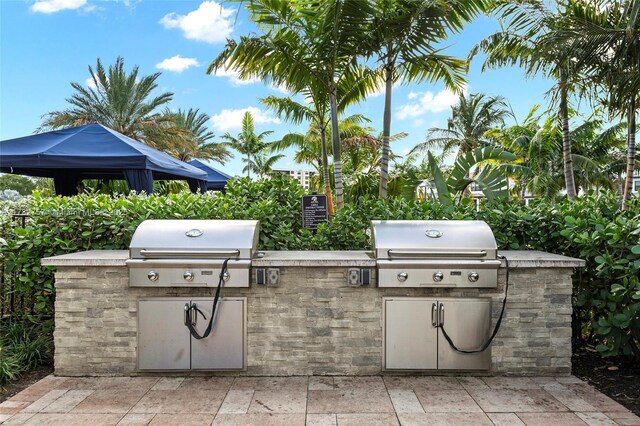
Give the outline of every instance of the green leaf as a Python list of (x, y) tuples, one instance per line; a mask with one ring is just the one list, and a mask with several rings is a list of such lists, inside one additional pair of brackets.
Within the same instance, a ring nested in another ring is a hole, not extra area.
[(625, 287), (621, 285), (616, 283), (611, 286), (611, 291), (614, 292), (620, 291), (622, 290), (626, 290), (626, 287)]
[(631, 248), (631, 252), (635, 254), (640, 254), (640, 245), (636, 245)]

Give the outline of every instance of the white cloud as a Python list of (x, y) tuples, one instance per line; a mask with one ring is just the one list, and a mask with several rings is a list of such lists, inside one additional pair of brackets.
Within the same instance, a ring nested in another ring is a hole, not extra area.
[(402, 120), (410, 118), (416, 118), (421, 116), (428, 112), (437, 113), (448, 109), (458, 101), (458, 95), (450, 90), (445, 89), (434, 95), (432, 92), (428, 91), (422, 94), (417, 94), (412, 92), (408, 95), (409, 99), (415, 99), (422, 95), (418, 100), (418, 103), (411, 103), (401, 106), (395, 115), (398, 119)]
[(252, 84), (260, 81), (260, 79), (253, 77), (246, 79), (241, 79), (239, 76), (240, 73), (234, 70), (230, 69), (226, 67), (218, 68), (214, 75), (217, 77), (227, 77), (232, 86), (238, 86)]
[(184, 37), (188, 39), (210, 43), (224, 42), (232, 31), (232, 21), (230, 18), (235, 14), (235, 10), (223, 8), (220, 4), (215, 1), (204, 1), (197, 9), (185, 15), (179, 15), (175, 13), (169, 13), (162, 18), (160, 22), (166, 29), (178, 28), (182, 30)]
[(64, 10), (75, 10), (80, 8), (86, 4), (88, 0), (36, 0), (34, 4), (30, 8), (31, 11), (36, 12), (47, 14), (52, 14)]
[(96, 89), (97, 87), (97, 86), (94, 81), (92, 77), (90, 77), (86, 79), (86, 86), (91, 89)]
[(419, 127), (423, 125), (424, 123), (424, 119), (422, 118), (417, 118), (412, 122), (412, 126), (415, 127)]
[(165, 59), (156, 65), (156, 68), (176, 73), (180, 73), (187, 69), (191, 67), (196, 67), (200, 65), (198, 61), (194, 58), (182, 58), (179, 54), (169, 58)]
[(246, 111), (251, 113), (255, 124), (280, 124), (280, 119), (271, 115), (264, 111), (256, 107), (251, 106), (243, 109), (232, 109), (234, 110), (224, 109), (218, 114), (211, 116), (212, 127), (218, 131), (229, 131), (235, 129), (241, 129), (242, 125), (242, 119)]

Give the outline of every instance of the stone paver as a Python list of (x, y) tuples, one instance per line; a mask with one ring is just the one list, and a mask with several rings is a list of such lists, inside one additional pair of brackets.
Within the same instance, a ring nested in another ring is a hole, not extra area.
[(640, 419), (622, 406), (575, 377), (442, 377), (420, 376), (308, 377), (136, 377), (64, 378), (49, 376), (0, 404), (0, 422), (1, 426), (24, 425), (64, 426), (221, 425), (307, 425), (311, 426), (388, 425), (455, 425), (536, 426), (541, 425), (640, 426)]
[(229, 390), (218, 412), (224, 414), (246, 414), (253, 399), (254, 393), (256, 391), (250, 390)]

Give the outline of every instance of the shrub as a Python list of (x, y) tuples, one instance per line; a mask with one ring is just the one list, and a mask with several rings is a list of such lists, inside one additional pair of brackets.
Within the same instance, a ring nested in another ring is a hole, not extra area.
[(200, 194), (182, 193), (163, 196), (134, 196), (82, 195), (74, 197), (44, 198), (36, 192), (29, 202), (31, 217), (27, 226), (6, 234), (6, 243), (2, 249), (7, 269), (18, 274), (17, 292), (33, 300), (39, 312), (52, 313), (53, 277), (51, 268), (40, 266), (40, 258), (90, 249), (127, 249), (132, 234), (141, 221), (152, 218), (231, 219), (260, 219), (259, 250), (354, 250), (371, 248), (369, 227), (371, 219), (484, 219), (492, 228), (500, 249), (540, 250), (586, 259), (587, 267), (575, 273), (574, 298), (576, 317), (584, 331), (592, 334), (603, 355), (628, 354), (638, 349), (640, 298), (640, 200), (632, 200), (629, 211), (619, 212), (617, 197), (606, 194), (584, 196), (573, 202), (563, 201), (556, 204), (540, 202), (528, 207), (513, 202), (487, 203), (477, 212), (473, 204), (443, 205), (436, 202), (407, 201), (402, 199), (381, 200), (365, 196), (339, 210), (331, 222), (320, 225), (315, 235), (303, 228), (301, 214), (302, 187), (287, 178), (257, 181), (242, 178), (230, 181), (226, 194)]
[(0, 321), (0, 389), (8, 383), (16, 379), (24, 372), (44, 364), (50, 364), (53, 360), (53, 321), (49, 320), (41, 323), (36, 323), (25, 320)]

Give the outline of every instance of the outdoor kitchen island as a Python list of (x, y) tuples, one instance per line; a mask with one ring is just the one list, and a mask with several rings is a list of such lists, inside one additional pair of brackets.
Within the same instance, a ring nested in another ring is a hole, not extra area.
[[(240, 318), (245, 357), (241, 368), (213, 372), (193, 369), (165, 370), (181, 374), (223, 374), (265, 376), (298, 375), (346, 375), (403, 374), (405, 370), (386, 369), (383, 362), (385, 333), (383, 318), (383, 300), (407, 298), (418, 301), (445, 298), (491, 299), (491, 331), (500, 315), (505, 287), (506, 272), (504, 259), (498, 271), (497, 288), (424, 288), (378, 287), (376, 276), (376, 259), (370, 251), (266, 251), (251, 260), (250, 288), (230, 287), (222, 289), (222, 298), (245, 303), (245, 318)], [(64, 376), (159, 374), (138, 369), (138, 307), (141, 299), (156, 298), (195, 300), (202, 298), (213, 299), (216, 287), (130, 287), (127, 263), (129, 252), (95, 250), (42, 259), (42, 264), (56, 267), (55, 338), (55, 374)], [(573, 269), (585, 265), (582, 260), (535, 251), (501, 251), (510, 263), (508, 300), (501, 327), (491, 346), (490, 369), (474, 370), (476, 374), (503, 375), (569, 375), (571, 368), (571, 298)], [(410, 370), (411, 374), (455, 374), (456, 370)], [(431, 327), (431, 322), (415, 321), (415, 330)], [(465, 342), (456, 342), (461, 348)]]

